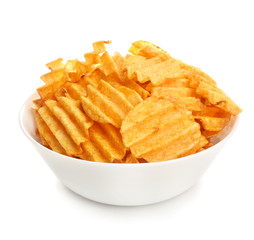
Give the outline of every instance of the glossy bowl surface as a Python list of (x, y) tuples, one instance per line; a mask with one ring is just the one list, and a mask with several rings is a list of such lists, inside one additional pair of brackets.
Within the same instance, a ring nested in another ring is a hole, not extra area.
[(39, 96), (35, 93), (26, 100), (20, 112), (19, 119), (21, 128), (26, 136), (31, 142), (38, 152), (60, 181), (67, 187), (76, 193), (86, 198), (99, 202), (107, 204), (125, 206), (133, 206), (151, 204), (169, 199), (187, 190), (195, 184), (205, 172), (233, 133), (239, 121), (238, 117), (233, 119), (220, 137), (217, 144), (210, 148), (201, 152), (182, 158), (162, 162), (133, 164), (100, 163), (77, 159), (59, 154), (50, 150), (42, 145), (36, 133), (36, 127), (34, 115), (34, 110), (31, 109), (32, 101)]

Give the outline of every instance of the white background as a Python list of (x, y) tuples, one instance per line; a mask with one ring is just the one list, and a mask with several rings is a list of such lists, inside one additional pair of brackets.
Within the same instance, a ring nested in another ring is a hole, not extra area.
[[(206, 239), (254, 239), (254, 170), (253, 141), (254, 127), (253, 101), (254, 39), (253, 35), (254, 25), (253, 1), (158, 1), (52, 1), (1, 1), (0, 6), (0, 90), (0, 144), (1, 148), (0, 183), (0, 239), (112, 239)], [(47, 71), (44, 64), (61, 56), (65, 59), (82, 58), (84, 53), (92, 50), (92, 42), (99, 40), (113, 40), (109, 49), (125, 54), (133, 41), (141, 39), (149, 41), (165, 49), (174, 57), (181, 59), (185, 62), (199, 67), (213, 77), (221, 88), (244, 110), (237, 131), (198, 184), (178, 197), (158, 204), (140, 207), (117, 207), (104, 205), (87, 200), (71, 192), (59, 182), (22, 133), (18, 124), (18, 112), (25, 99), (43, 83), (38, 77)]]

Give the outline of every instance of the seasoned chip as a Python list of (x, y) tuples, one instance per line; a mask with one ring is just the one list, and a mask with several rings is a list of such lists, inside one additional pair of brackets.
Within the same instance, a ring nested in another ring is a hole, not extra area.
[(123, 85), (129, 88), (134, 90), (135, 91), (140, 95), (142, 99), (145, 99), (150, 95), (148, 91), (147, 91), (137, 83), (133, 80), (129, 79), (125, 79), (125, 82), (124, 80)]
[(135, 91), (132, 89), (122, 86), (121, 86), (117, 88), (118, 91), (124, 94), (126, 98), (133, 107), (137, 105), (143, 101), (143, 100), (139, 94)]
[(73, 83), (72, 83), (68, 86), (67, 91), (68, 95), (72, 98), (76, 100), (81, 100), (82, 95), (83, 96), (86, 96), (87, 94), (87, 90), (79, 84)]
[(155, 87), (152, 83), (148, 83), (146, 87), (144, 88), (148, 91), (150, 92), (154, 89), (152, 88), (159, 87), (175, 87), (173, 88), (180, 87), (189, 87), (190, 85), (190, 80), (186, 78), (169, 78), (171, 79), (167, 79), (163, 84), (156, 86)]
[(218, 118), (214, 117), (200, 116), (194, 116), (194, 118), (199, 120), (201, 123), (204, 129), (204, 130), (209, 131), (220, 131), (226, 126), (230, 119), (228, 118)]
[(196, 90), (196, 93), (207, 99), (210, 103), (220, 108), (233, 115), (237, 115), (238, 114), (242, 111), (240, 107), (235, 104), (227, 95), (216, 86), (210, 85), (206, 83), (202, 82), (200, 82)]
[(140, 40), (133, 43), (129, 50), (132, 54), (137, 55), (143, 56), (147, 58), (158, 57), (163, 61), (172, 58), (169, 54), (157, 46), (149, 42)]
[(138, 159), (135, 157), (130, 153), (128, 153), (125, 160), (125, 163), (139, 163)]
[(105, 52), (106, 50), (105, 44), (109, 44), (112, 42), (110, 41), (98, 41), (93, 43), (94, 52), (98, 54), (101, 53)]
[(110, 124), (101, 124), (95, 123), (89, 130), (90, 139), (86, 142), (81, 144), (84, 151), (83, 153), (79, 155), (80, 158), (92, 161), (101, 162), (112, 162), (116, 160), (121, 161), (126, 153), (126, 149), (123, 144), (119, 129), (114, 127)]
[(37, 88), (37, 91), (40, 96), (42, 100), (53, 99), (54, 99), (55, 95), (55, 93), (56, 93), (58, 89), (63, 87), (65, 83), (65, 81), (58, 81), (47, 85), (47, 84), (42, 86), (42, 87)]
[(55, 71), (61, 69), (65, 68), (64, 67), (64, 63), (62, 63), (63, 59), (61, 58), (59, 58), (57, 59), (46, 64), (46, 65), (51, 71)]
[(196, 97), (197, 95), (194, 89), (190, 88), (182, 87), (177, 88), (169, 87), (154, 87), (152, 91), (151, 96), (158, 97), (192, 97)]
[(77, 145), (79, 145), (83, 142), (87, 142), (87, 138), (85, 132), (81, 131), (81, 130), (77, 125), (71, 118), (68, 114), (60, 105), (57, 101), (53, 100), (47, 100), (45, 103), (46, 105), (53, 114), (59, 121), (65, 129), (66, 131), (72, 139)]
[(44, 141), (43, 145), (47, 145), (46, 144), (54, 151), (62, 154), (66, 154), (65, 150), (63, 148), (50, 130), (46, 123), (44, 121), (41, 117), (39, 113), (37, 111), (36, 114), (36, 120), (38, 131), (40, 135), (41, 139), (45, 140)]
[(132, 79), (137, 76), (136, 75), (137, 71), (142, 69), (144, 68), (148, 68), (152, 66), (157, 63), (161, 62), (160, 58), (156, 57), (156, 58), (147, 59), (144, 57), (137, 55), (135, 55), (130, 57), (126, 60), (125, 66), (126, 64), (127, 74), (127, 75), (129, 79)]
[(64, 69), (57, 69), (59, 70), (52, 71), (41, 76), (41, 80), (42, 80), (48, 85), (52, 84), (56, 82), (61, 82), (59, 81), (63, 82), (64, 80)]
[(125, 146), (123, 145), (120, 133), (118, 129), (109, 124), (98, 124), (96, 123), (89, 129), (90, 139), (96, 147), (106, 159), (110, 162), (111, 162), (115, 159), (120, 160), (124, 157), (126, 150)]
[(125, 117), (128, 111), (132, 109), (133, 105), (129, 102), (125, 95), (113, 87), (108, 83), (102, 80), (101, 81), (97, 89), (90, 85), (87, 86), (87, 97), (82, 97), (82, 105), (84, 110), (89, 117), (95, 121), (102, 123), (110, 123), (116, 127), (120, 128), (122, 121)]
[(113, 60), (116, 66), (118, 71), (118, 75), (121, 81), (122, 82), (124, 78), (125, 64), (125, 60), (123, 56), (118, 52), (115, 52), (112, 58), (113, 58)]
[(186, 109), (193, 112), (194, 111), (200, 111), (202, 110), (204, 105), (199, 98), (191, 97), (179, 97), (173, 98), (175, 97), (171, 97), (169, 98), (168, 98), (173, 104), (179, 108)]
[(68, 155), (73, 156), (82, 153), (82, 150), (80, 146), (76, 144), (68, 134), (65, 129), (62, 125), (58, 120), (51, 112), (47, 107), (48, 106), (44, 106), (38, 109), (38, 111), (41, 117), (47, 125), (52, 133), (53, 133), (55, 137), (64, 149)]
[(100, 56), (101, 65), (102, 69), (106, 76), (113, 73), (117, 73), (118, 75), (118, 69), (113, 59), (107, 51), (106, 52), (105, 51), (101, 57)]
[(171, 59), (166, 61), (159, 63), (153, 65), (153, 66), (141, 69), (137, 71), (136, 72), (137, 76), (137, 80), (141, 83), (142, 83), (146, 82), (150, 80), (152, 83), (152, 84), (156, 86), (161, 84), (163, 83), (170, 77), (174, 74), (181, 70), (180, 62), (178, 61), (172, 61)]
[(97, 64), (101, 61), (100, 60), (99, 54), (98, 54), (94, 52), (88, 52), (90, 53), (85, 53), (84, 56), (87, 64), (90, 65)]
[(133, 155), (137, 158), (143, 158), (149, 161), (163, 161), (172, 159), (180, 156), (184, 156), (186, 153), (195, 152), (202, 147), (200, 143), (202, 139), (199, 124), (195, 122), (189, 111), (178, 110), (172, 103), (164, 99), (158, 99), (151, 97), (129, 112), (122, 124), (121, 129), (121, 133), (123, 137), (123, 141), (126, 146), (129, 147)]
[(85, 134), (87, 138), (88, 137), (89, 137), (88, 129), (93, 125), (93, 121), (87, 117), (80, 107), (80, 101), (76, 101), (72, 99), (70, 99), (66, 97), (59, 97), (57, 99), (60, 104), (69, 115), (70, 117)]

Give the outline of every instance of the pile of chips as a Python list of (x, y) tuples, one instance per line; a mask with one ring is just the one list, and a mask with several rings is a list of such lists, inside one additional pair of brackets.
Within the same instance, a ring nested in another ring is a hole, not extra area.
[(129, 49), (130, 54), (123, 56), (117, 52), (112, 56), (106, 51), (106, 44), (110, 44), (110, 41), (100, 41), (93, 43), (93, 51), (84, 55), (85, 61), (69, 60), (65, 63), (60, 58), (45, 65), (51, 70), (41, 77), (45, 84), (36, 90), (41, 98), (34, 100), (37, 128), (42, 144), (56, 152), (73, 157), (98, 162), (123, 163), (143, 163), (169, 160), (189, 155), (203, 150), (213, 145), (211, 139), (219, 134), (229, 122), (232, 116), (240, 113), (241, 109), (220, 89), (212, 78), (197, 68), (186, 64), (174, 58), (158, 47), (146, 41), (135, 41)]

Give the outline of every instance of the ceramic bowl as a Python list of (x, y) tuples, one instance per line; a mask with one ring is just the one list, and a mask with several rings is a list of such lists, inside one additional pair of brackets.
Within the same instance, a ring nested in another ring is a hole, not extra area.
[(152, 163), (130, 164), (104, 163), (93, 162), (74, 158), (59, 154), (48, 149), (41, 144), (36, 133), (36, 127), (34, 117), (34, 113), (31, 108), (32, 104), (32, 100), (37, 98), (37, 94), (35, 93), (28, 98), (21, 109), (19, 118), (21, 129), (56, 176), (64, 185), (76, 193), (86, 198), (99, 202), (107, 204), (125, 206), (133, 206), (150, 204), (166, 200), (176, 196), (193, 186), (205, 172), (223, 147), (232, 135), (238, 124), (238, 117), (231, 119), (230, 123), (213, 147), (198, 153), (188, 156), (173, 160)]

